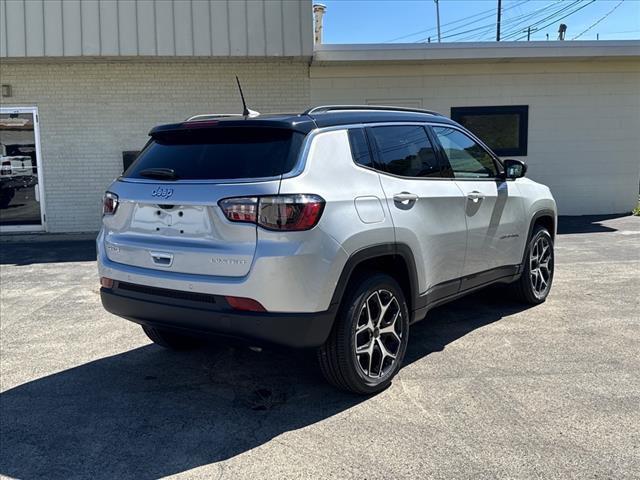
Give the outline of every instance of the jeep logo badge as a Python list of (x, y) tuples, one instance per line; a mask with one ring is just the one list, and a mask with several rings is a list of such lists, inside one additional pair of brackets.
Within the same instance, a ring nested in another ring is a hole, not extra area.
[(158, 197), (163, 199), (167, 199), (171, 197), (173, 193), (174, 192), (172, 188), (157, 187), (151, 192), (151, 196), (154, 197)]

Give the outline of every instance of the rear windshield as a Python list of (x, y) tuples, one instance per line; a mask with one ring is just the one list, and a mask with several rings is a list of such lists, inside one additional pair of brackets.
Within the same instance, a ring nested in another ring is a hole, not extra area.
[(177, 180), (260, 178), (278, 176), (292, 170), (296, 162), (304, 135), (291, 130), (275, 128), (227, 127), (223, 128), (185, 130), (166, 132), (152, 139), (123, 175), (128, 178), (149, 178), (149, 169), (168, 169)]

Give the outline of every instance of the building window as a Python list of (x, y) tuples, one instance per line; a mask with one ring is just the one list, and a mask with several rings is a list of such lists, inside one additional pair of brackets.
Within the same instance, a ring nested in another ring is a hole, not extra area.
[(492, 149), (498, 156), (527, 156), (528, 118), (528, 106), (494, 106), (472, 107), (451, 107), (451, 118), (459, 123), (472, 132)]

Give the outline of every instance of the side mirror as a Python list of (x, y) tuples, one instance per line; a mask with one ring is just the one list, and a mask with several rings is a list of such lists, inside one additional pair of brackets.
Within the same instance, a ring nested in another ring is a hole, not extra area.
[(526, 173), (527, 169), (527, 165), (522, 161), (514, 159), (505, 159), (503, 162), (505, 170), (504, 178), (509, 178), (514, 179), (524, 177)]

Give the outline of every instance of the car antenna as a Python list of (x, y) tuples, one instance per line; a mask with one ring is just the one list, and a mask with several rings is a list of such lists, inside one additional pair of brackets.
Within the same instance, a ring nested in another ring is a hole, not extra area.
[(259, 115), (260, 115), (260, 113), (247, 108), (247, 107), (243, 93), (242, 88), (237, 75), (235, 76), (241, 98), (242, 99), (243, 109), (242, 115), (246, 117), (255, 117)]

